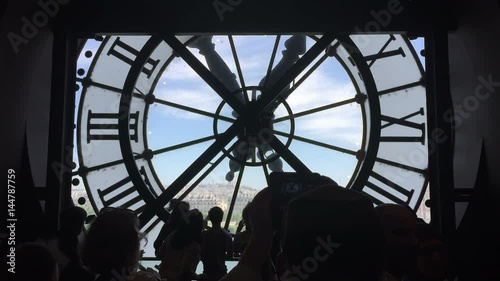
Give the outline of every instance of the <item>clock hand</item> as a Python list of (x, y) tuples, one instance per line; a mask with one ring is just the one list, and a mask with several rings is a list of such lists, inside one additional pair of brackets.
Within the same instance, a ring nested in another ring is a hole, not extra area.
[[(266, 85), (273, 85), (280, 78), (285, 74), (288, 69), (292, 66), (299, 60), (299, 56), (305, 53), (306, 49), (306, 35), (294, 35), (285, 41), (285, 45), (286, 49), (282, 52), (283, 56), (279, 63), (272, 70), (269, 74), (269, 76), (265, 76), (260, 82), (258, 86), (263, 87)], [(288, 85), (280, 94), (282, 100), (286, 99), (288, 95), (287, 94), (290, 87)], [(279, 104), (278, 101), (275, 106), (271, 107), (268, 112), (273, 112)], [(266, 89), (263, 89), (262, 95), (266, 94)]]
[[(215, 44), (212, 43), (212, 36), (201, 36), (188, 46), (198, 49), (200, 54), (204, 56), (207, 62), (209, 70), (232, 92), (235, 93), (237, 98), (242, 104), (246, 104), (242, 91), (236, 92), (240, 87), (236, 79), (236, 75), (231, 71), (225, 62), (215, 50)], [(239, 160), (230, 159), (229, 164), (230, 170), (226, 176), (226, 181), (232, 181), (235, 172), (239, 171), (241, 166), (240, 162), (245, 161), (250, 153), (240, 153), (237, 148), (232, 151), (233, 156)], [(238, 117), (237, 113), (233, 111), (232, 115), (236, 118)]]
[[(198, 49), (200, 54), (204, 56), (207, 63), (210, 71), (232, 92), (236, 94), (236, 96), (241, 103), (244, 104), (246, 103), (242, 91), (235, 93), (240, 87), (236, 79), (236, 75), (233, 73), (231, 71), (225, 62), (215, 50), (215, 44), (212, 43), (212, 36), (201, 36), (187, 46)], [(235, 113), (233, 110), (233, 116)]]
[[(299, 59), (299, 56), (305, 53), (306, 49), (306, 35), (294, 35), (285, 41), (286, 50), (282, 51), (283, 56), (279, 63), (273, 68), (271, 72), (260, 81), (259, 86), (261, 89), (266, 85), (271, 85), (284, 75), (288, 69), (294, 65)], [(262, 143), (260, 147), (261, 152), (258, 156), (261, 161), (266, 160), (260, 158), (269, 158), (265, 156), (267, 152), (272, 151), (272, 153), (269, 157), (274, 157), (276, 154), (270, 146), (266, 143)], [(275, 105), (266, 110), (266, 116), (262, 117), (269, 119), (270, 129), (273, 130), (272, 121), (274, 117), (273, 111), (278, 107), (279, 100)], [(279, 158), (268, 164), (271, 171), (282, 171), (283, 165), (281, 159)], [(287, 99), (290, 86), (288, 86), (280, 92), (281, 100)], [(266, 89), (263, 89), (262, 95), (266, 95)]]

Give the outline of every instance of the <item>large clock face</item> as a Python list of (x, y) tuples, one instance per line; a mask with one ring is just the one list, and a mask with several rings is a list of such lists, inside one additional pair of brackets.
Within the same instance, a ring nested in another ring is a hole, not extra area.
[[(95, 211), (107, 206), (121, 206), (136, 210), (140, 215), (143, 230), (149, 232), (153, 240), (167, 215), (165, 207), (173, 197), (186, 200), (203, 212), (216, 205), (224, 209), (227, 218), (225, 227), (233, 230), (241, 217), (241, 210), (257, 191), (267, 185), (268, 175), (274, 171), (297, 172), (315, 172), (328, 176), (344, 187), (359, 190), (370, 196), (375, 204), (390, 202), (405, 204), (415, 209), (419, 206), (428, 183), (428, 165), (426, 99), (424, 72), (416, 53), (406, 36), (393, 34), (337, 36), (308, 34), (304, 35), (232, 36), (211, 35), (195, 36), (107, 36), (96, 41), (88, 40), (77, 76), (80, 91), (76, 131), (78, 167), (74, 174), (75, 183), (81, 182)], [(152, 246), (145, 253), (153, 256)]]

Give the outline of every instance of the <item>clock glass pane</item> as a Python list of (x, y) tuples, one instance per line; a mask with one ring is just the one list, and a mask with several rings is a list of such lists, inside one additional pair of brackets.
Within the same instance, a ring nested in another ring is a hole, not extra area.
[[(304, 168), (329, 176), (343, 187), (350, 188), (363, 177), (362, 191), (372, 197), (375, 203), (400, 201), (416, 209), (420, 206), (428, 183), (427, 119), (423, 61), (415, 52), (423, 47), (423, 39), (409, 40), (405, 35), (393, 34), (365, 35), (370, 40), (357, 46), (359, 52), (353, 55), (349, 40), (359, 42), (359, 34), (346, 39), (315, 35), (283, 35), (198, 36), (168, 36), (161, 38), (146, 36), (106, 36), (98, 40), (88, 39), (78, 62), (77, 85), (77, 104), (74, 159), (77, 163), (74, 173), (74, 199), (91, 213), (105, 206), (124, 206), (141, 213), (161, 200), (163, 194), (173, 192), (172, 197), (185, 200), (206, 215), (211, 207), (220, 206), (225, 212), (223, 226), (234, 233), (241, 218), (241, 211), (259, 190), (266, 186), (269, 173), (276, 171), (298, 171)], [(146, 247), (146, 256), (153, 256), (152, 243), (164, 222), (155, 216), (146, 220), (143, 229), (149, 232), (150, 242)], [(133, 92), (125, 115), (120, 104), (128, 88)], [(122, 137), (127, 137), (133, 157), (128, 157), (119, 144)], [(125, 163), (132, 163), (142, 178), (140, 184), (133, 181), (130, 168)], [(119, 128), (120, 118), (128, 118), (128, 132), (122, 132)], [(131, 77), (136, 61), (144, 61), (138, 75)]]

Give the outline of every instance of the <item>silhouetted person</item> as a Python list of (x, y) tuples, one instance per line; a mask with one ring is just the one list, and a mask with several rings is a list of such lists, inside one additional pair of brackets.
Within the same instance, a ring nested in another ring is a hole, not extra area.
[(79, 251), (81, 242), (83, 242), (84, 232), (85, 232), (84, 225), (87, 215), (86, 211), (82, 207), (73, 206), (65, 210), (61, 213), (60, 228), (58, 232), (58, 246), (61, 253), (68, 259), (68, 263), (62, 268), (60, 268), (60, 276), (59, 281), (94, 281), (95, 276), (82, 267)]
[(387, 279), (391, 280), (401, 281), (406, 275), (410, 275), (416, 272), (417, 252), (417, 245), (418, 241), (416, 236), (417, 218), (416, 214), (406, 206), (394, 204), (383, 204), (376, 207), (377, 213), (384, 231), (386, 242), (386, 270), (388, 274)]
[[(293, 200), (289, 203), (287, 213), (284, 219), (284, 228), (282, 244), (283, 251), (279, 254), (277, 266), (281, 280), (286, 281), (306, 280), (311, 281), (377, 281), (383, 276), (383, 233), (374, 210), (372, 201), (361, 193), (340, 188), (335, 185), (325, 185), (303, 194)], [(252, 238), (238, 265), (225, 276), (221, 281), (247, 281), (260, 280), (259, 272), (265, 264), (271, 250), (273, 235), (273, 229), (271, 215), (272, 193), (266, 188), (257, 194), (252, 203), (250, 218), (252, 226)]]
[(16, 251), (16, 264), (15, 273), (10, 275), (14, 277), (14, 280), (21, 281), (57, 281), (57, 263), (55, 258), (48, 247), (44, 245), (36, 243), (26, 243), (19, 246)]
[(158, 253), (159, 249), (162, 245), (165, 240), (168, 236), (170, 234), (181, 224), (183, 220), (185, 220), (190, 207), (189, 203), (185, 201), (180, 201), (177, 199), (171, 199), (169, 206), (170, 211), (171, 209), (169, 221), (163, 225), (153, 245), (155, 249), (155, 255), (160, 258), (162, 258)]
[(413, 280), (420, 281), (442, 281), (449, 277), (450, 269), (449, 253), (446, 245), (441, 236), (429, 225), (425, 223), (419, 223), (417, 226), (417, 237), (419, 241), (417, 249), (417, 277)]
[(97, 281), (117, 281), (121, 280), (136, 281), (159, 281), (159, 277), (147, 272), (141, 271), (137, 271), (139, 266), (139, 259), (141, 258), (140, 241), (146, 237), (139, 230), (139, 221), (137, 215), (133, 211), (126, 209), (118, 208), (104, 207), (99, 213), (91, 225), (84, 239), (82, 251), (82, 262), (92, 272), (98, 275)]
[(162, 258), (159, 270), (161, 277), (171, 281), (190, 281), (198, 278), (196, 271), (197, 266), (200, 260), (201, 244), (202, 239), (201, 234), (203, 226), (203, 216), (196, 208), (185, 214), (187, 220), (182, 220), (179, 227), (176, 229), (167, 237), (158, 251), (158, 253)]
[(244, 208), (242, 211), (242, 224), (244, 227), (243, 231), (239, 231), (234, 235), (233, 249), (235, 256), (240, 256), (243, 252), (250, 240), (251, 236), (251, 230), (249, 216), (249, 207), (251, 203), (248, 203)]
[(202, 239), (201, 258), (204, 268), (203, 272), (206, 276), (208, 281), (217, 281), (227, 273), (227, 268), (225, 264), (225, 258), (232, 258), (233, 254), (232, 243), (232, 237), (226, 230), (221, 227), (224, 213), (220, 207), (214, 207), (209, 210), (208, 218), (212, 224), (211, 229), (202, 232)]

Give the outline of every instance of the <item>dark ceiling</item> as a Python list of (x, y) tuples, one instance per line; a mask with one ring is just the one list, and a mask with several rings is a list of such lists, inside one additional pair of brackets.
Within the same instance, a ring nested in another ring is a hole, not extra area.
[(155, 0), (134, 1), (112, 0), (105, 1), (95, 0), (68, 0), (58, 18), (64, 30), (70, 29), (79, 35), (91, 35), (95, 33), (121, 33), (134, 34), (170, 32), (181, 33), (201, 33), (206, 32), (229, 33), (255, 33), (332, 32), (381, 32), (385, 31), (400, 32), (408, 31), (421, 35), (426, 32), (437, 30), (453, 30), (456, 22), (450, 16), (452, 8), (443, 1), (421, 0), (352, 0), (332, 1), (320, 0), (306, 1), (290, 0), (286, 1), (250, 0), (199, 0), (189, 1), (177, 0), (173, 1)]

